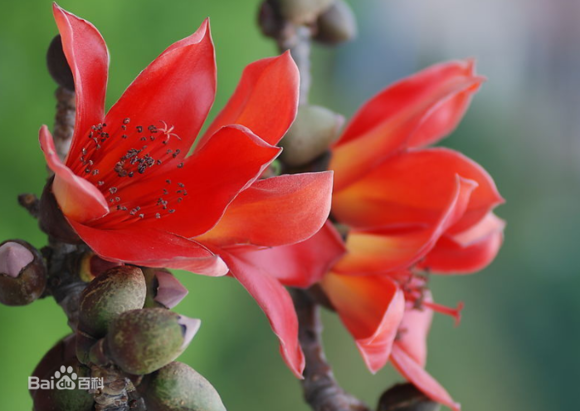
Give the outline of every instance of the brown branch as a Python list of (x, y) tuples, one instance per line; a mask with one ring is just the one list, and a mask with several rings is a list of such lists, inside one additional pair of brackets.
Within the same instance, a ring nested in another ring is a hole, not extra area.
[(299, 321), (299, 340), (305, 355), (306, 363), (302, 385), (305, 399), (314, 411), (369, 411), (370, 409), (361, 401), (344, 391), (337, 382), (329, 365), (326, 360), (323, 349), (321, 336), (322, 332), (322, 326), (319, 316), (319, 308), (305, 290), (292, 289), (292, 295)]
[[(57, 101), (55, 121), (53, 132), (53, 136), (57, 153), (62, 160), (64, 160), (69, 150), (74, 130), (75, 116), (76, 107), (75, 102), (75, 92), (61, 86), (57, 88), (55, 94)], [(50, 170), (49, 174), (53, 174)]]

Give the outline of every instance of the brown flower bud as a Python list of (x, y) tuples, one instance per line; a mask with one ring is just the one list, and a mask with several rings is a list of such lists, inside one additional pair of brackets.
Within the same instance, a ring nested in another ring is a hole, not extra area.
[[(75, 334), (70, 334), (59, 341), (47, 352), (33, 371), (32, 376), (41, 379), (51, 375), (56, 370), (67, 361), (75, 357)], [(37, 389), (29, 389), (30, 394), (33, 399)]]
[(61, 36), (59, 35), (54, 37), (49, 46), (46, 57), (48, 70), (55, 82), (61, 86), (73, 91), (75, 90), (75, 87), (73, 75), (63, 50)]
[(73, 244), (82, 244), (83, 242), (70, 225), (64, 216), (60, 208), (52, 191), (52, 185), (55, 177), (51, 177), (47, 182), (43, 190), (40, 201), (40, 212), (38, 217), (40, 229), (54, 239), (63, 242)]
[(115, 318), (110, 325), (107, 340), (109, 353), (113, 361), (124, 371), (130, 374), (141, 375), (148, 374), (159, 369), (174, 360), (182, 353), (192, 340), (200, 325), (200, 320), (187, 318), (162, 308), (148, 308), (139, 310), (128, 311)]
[(226, 410), (219, 395), (213, 386), (201, 375), (187, 365), (179, 362), (173, 362), (145, 377), (143, 381), (137, 388), (143, 397), (148, 411), (222, 411)]
[(144, 308), (160, 307), (169, 309), (175, 307), (188, 293), (188, 291), (171, 272), (165, 269), (157, 268), (142, 268), (147, 285), (147, 294)]
[(385, 391), (379, 400), (377, 411), (436, 411), (440, 408), (439, 404), (432, 401), (412, 384), (408, 383), (403, 384), (398, 384)]
[[(86, 367), (80, 364), (75, 358), (71, 358), (63, 363), (57, 368), (48, 374), (42, 377), (42, 379), (54, 382), (54, 387), (37, 389), (33, 397), (34, 411), (61, 411), (65, 410), (76, 411), (92, 411), (94, 408), (94, 400), (92, 395), (86, 389), (79, 389), (79, 378), (90, 377), (90, 370)], [(67, 383), (68, 388), (65, 389), (59, 388), (59, 383)], [(37, 383), (42, 384), (42, 382)]]
[(104, 336), (111, 321), (120, 314), (126, 311), (142, 308), (145, 301), (146, 289), (145, 279), (142, 272), (138, 267), (130, 266), (122, 266), (109, 269), (90, 282), (81, 295), (79, 311), (79, 329), (93, 337), (99, 338)]
[(314, 38), (318, 42), (330, 45), (334, 45), (354, 39), (357, 34), (357, 26), (354, 14), (349, 5), (343, 0), (335, 0), (333, 4), (323, 13), (320, 16), (317, 21), (317, 32)]
[(270, 2), (275, 9), (282, 18), (296, 25), (301, 25), (313, 23), (321, 13), (328, 9), (334, 0), (270, 0)]
[(293, 167), (298, 167), (306, 164), (314, 160), (326, 151), (337, 136), (340, 129), (345, 121), (343, 117), (323, 107), (308, 105), (299, 106), (297, 118), (279, 144), (284, 148), (281, 157), (282, 161), (286, 164)]
[(25, 305), (31, 303), (41, 296), (45, 289), (47, 278), (46, 268), (42, 257), (38, 251), (31, 245), (26, 242), (19, 240), (8, 240), (0, 245), (0, 303), (12, 306)]

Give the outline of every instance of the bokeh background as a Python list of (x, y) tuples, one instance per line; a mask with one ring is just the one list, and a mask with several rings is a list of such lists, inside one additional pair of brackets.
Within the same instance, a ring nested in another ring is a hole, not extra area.
[[(454, 329), (451, 319), (437, 317), (430, 338), (428, 369), (468, 410), (577, 410), (577, 385), (580, 380), (579, 270), (580, 218), (580, 24), (580, 2), (567, 0), (488, 0), (484, 2), (457, 0), (369, 0), (352, 2), (360, 28), (358, 40), (334, 50), (315, 46), (312, 101), (349, 116), (364, 101), (389, 83), (437, 61), (465, 57), (477, 57), (479, 71), (489, 77), (458, 130), (442, 143), (465, 152), (490, 171), (508, 202), (496, 212), (508, 221), (505, 245), (494, 264), (475, 276), (436, 278), (432, 285), (439, 302), (453, 305), (460, 300), (466, 303), (462, 325)], [(46, 71), (44, 60), (47, 45), (56, 33), (49, 0), (3, 3), (0, 30), (0, 239), (22, 238), (41, 248), (46, 240), (31, 217), (15, 203), (19, 192), (41, 192), (46, 168), (36, 139), (40, 124), (53, 124), (55, 86)], [(229, 278), (211, 279), (185, 273), (178, 274), (191, 293), (176, 311), (203, 320), (203, 328), (180, 360), (192, 365), (217, 387), (228, 409), (239, 411), (263, 410), (306, 411), (299, 385), (278, 356), (277, 342), (263, 314), (238, 283)], [(62, 0), (60, 5), (95, 23), (107, 40), (112, 58), (108, 103), (112, 104), (138, 72), (170, 43), (193, 32), (205, 17), (210, 15), (217, 52), (219, 89), (212, 116), (225, 103), (246, 64), (277, 52), (271, 41), (261, 36), (254, 22), (259, 0), (74, 1)], [(18, 411), (31, 409), (26, 379), (46, 351), (68, 331), (63, 313), (50, 298), (25, 307), (11, 308), (0, 306), (0, 409)], [(372, 377), (365, 369), (353, 343), (333, 314), (324, 314), (326, 351), (343, 386), (373, 405), (382, 391), (401, 378), (389, 367)]]

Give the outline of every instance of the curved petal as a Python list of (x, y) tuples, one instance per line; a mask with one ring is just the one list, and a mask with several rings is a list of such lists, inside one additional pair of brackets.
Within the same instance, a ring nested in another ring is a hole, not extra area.
[(106, 200), (102, 193), (93, 185), (89, 182), (81, 177), (77, 176), (65, 165), (61, 161), (56, 152), (53, 139), (47, 127), (43, 125), (39, 133), (39, 141), (46, 160), (49, 167), (55, 174), (52, 190), (63, 213), (67, 218), (81, 222), (87, 222), (101, 217), (109, 213), (109, 208)]
[(349, 234), (346, 241), (348, 252), (335, 266), (334, 271), (341, 273), (355, 274), (378, 273), (400, 269), (408, 268), (427, 254), (449, 227), (454, 225), (464, 214), (470, 200), (472, 193), (477, 186), (475, 182), (457, 177), (455, 190), (447, 201), (447, 205), (441, 208), (439, 219), (431, 224), (420, 226), (398, 226), (367, 230), (352, 230)]
[(285, 175), (257, 181), (234, 200), (223, 217), (216, 226), (202, 237), (199, 241), (209, 241), (220, 246), (224, 246), (240, 244), (250, 244), (270, 247), (297, 243), (310, 237), (320, 229), (326, 220), (330, 211), (332, 184), (332, 172)]
[[(154, 136), (160, 136), (164, 129), (172, 135), (165, 134), (165, 138), (171, 138), (172, 147), (182, 158), (188, 153), (214, 101), (216, 86), (216, 73), (214, 49), (209, 27), (209, 21), (205, 20), (195, 33), (169, 47), (142, 72), (125, 91), (119, 100), (107, 113), (105, 121), (111, 137), (102, 143), (102, 148), (94, 154), (94, 161), (99, 164), (101, 169), (111, 169), (128, 150), (135, 147), (142, 135), (148, 138), (150, 125), (158, 129)], [(120, 138), (124, 134), (129, 135), (126, 139)], [(143, 129), (142, 134), (135, 131)]]
[(491, 177), (481, 166), (458, 152), (442, 148), (433, 148), (407, 151), (390, 158), (354, 184), (343, 190), (333, 193), (333, 214), (342, 222), (355, 227), (378, 227), (392, 225), (415, 224), (431, 224), (439, 218), (442, 209), (447, 206), (451, 194), (455, 189), (456, 175), (476, 182), (479, 186), (472, 194), (467, 210), (463, 218), (450, 228), (453, 232), (460, 232), (477, 222), (492, 208), (503, 201)]
[(73, 158), (82, 146), (81, 136), (88, 132), (91, 126), (103, 122), (108, 73), (109, 57), (106, 45), (100, 33), (91, 23), (72, 14), (59, 7), (56, 3), (53, 3), (53, 14), (62, 39), (63, 50), (74, 77), (76, 110), (74, 134), (69, 157)]
[(419, 268), (442, 274), (473, 273), (481, 270), (491, 263), (497, 255), (503, 241), (503, 230), (505, 226), (505, 222), (490, 212), (482, 221), (471, 228), (454, 236), (447, 235), (442, 237), (435, 246), (417, 266)]
[[(418, 309), (411, 306), (406, 309), (403, 319), (399, 328), (399, 336), (396, 345), (403, 350), (421, 367), (425, 367), (427, 355), (427, 338), (431, 324), (433, 315), (433, 310), (425, 308)], [(427, 289), (424, 293), (424, 301), (432, 302), (431, 294)]]
[[(170, 232), (189, 238), (205, 233), (217, 223), (236, 196), (256, 180), (273, 159), (278, 155), (281, 149), (267, 144), (243, 127), (236, 124), (219, 130), (210, 141), (200, 150), (186, 159), (182, 166), (176, 165), (162, 174), (153, 174), (150, 178), (145, 178), (138, 184), (130, 184), (118, 189), (115, 195), (120, 201), (115, 204), (122, 209), (116, 209), (105, 219), (99, 222), (100, 228), (117, 229), (132, 221), (139, 225)], [(131, 215), (131, 210), (139, 210), (135, 215)]]
[(91, 227), (69, 220), (74, 229), (93, 251), (106, 260), (150, 267), (161, 267), (185, 270), (199, 274), (211, 276), (222, 276), (228, 273), (228, 268), (220, 258), (198, 243), (163, 231), (133, 226), (117, 230), (104, 230)]
[(280, 352), (284, 360), (296, 377), (301, 378), (305, 363), (304, 355), (298, 340), (298, 320), (292, 300), (287, 290), (282, 286), (278, 280), (261, 268), (256, 267), (245, 259), (245, 255), (223, 253), (222, 256), (230, 268), (232, 276), (238, 280), (256, 301), (266, 315), (273, 330), (280, 342)]
[(321, 228), (321, 230), (305, 241), (293, 245), (276, 247), (261, 250), (243, 251), (244, 260), (248, 263), (263, 270), (279, 280), (284, 285), (303, 288), (307, 288), (320, 281), (344, 253), (345, 249), (341, 237), (329, 221)]
[(199, 148), (221, 127), (230, 124), (240, 124), (247, 127), (269, 144), (276, 145), (293, 122), (296, 115), (299, 95), (299, 72), (289, 52), (287, 52), (278, 57), (262, 59), (247, 66), (234, 93), (226, 105), (217, 116), (200, 141)]
[[(461, 110), (447, 117), (441, 115), (449, 111), (447, 103), (465, 93), (472, 94), (484, 79), (473, 75), (471, 62), (451, 62), (430, 67), (391, 86), (377, 95), (361, 107), (333, 148), (333, 156), (329, 167), (336, 171), (335, 190), (339, 190), (351, 184), (380, 163), (386, 158), (407, 147), (415, 133), (419, 132), (417, 139), (433, 141), (454, 128), (460, 118)], [(439, 124), (444, 118), (449, 123)]]
[(323, 288), (347, 329), (354, 338), (358, 348), (362, 355), (369, 370), (374, 373), (381, 369), (388, 360), (398, 328), (403, 316), (405, 303), (402, 290), (391, 280), (385, 276), (369, 276), (353, 277), (330, 273), (320, 282)]
[(401, 348), (395, 343), (392, 350), (391, 359), (395, 367), (407, 380), (413, 384), (426, 395), (434, 401), (447, 406), (455, 411), (460, 411), (461, 407), (459, 403), (454, 402), (452, 398), (444, 388), (430, 375), (411, 357)]
[[(467, 89), (452, 96), (442, 103), (427, 117), (413, 134), (407, 144), (410, 147), (420, 147), (435, 143), (452, 132), (457, 126), (463, 117), (468, 108), (474, 94), (479, 88), (481, 83), (477, 83)], [(466, 60), (466, 69), (467, 73), (471, 72), (471, 76), (475, 76), (474, 64), (474, 60)]]

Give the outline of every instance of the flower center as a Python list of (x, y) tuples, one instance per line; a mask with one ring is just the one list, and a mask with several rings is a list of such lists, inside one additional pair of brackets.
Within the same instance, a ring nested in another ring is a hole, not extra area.
[[(79, 156), (71, 167), (76, 174), (83, 177), (99, 188), (107, 200), (111, 211), (100, 224), (113, 225), (121, 222), (125, 223), (130, 220), (157, 219), (175, 213), (178, 205), (183, 202), (187, 194), (185, 184), (162, 177), (168, 172), (184, 166), (184, 153), (176, 147), (181, 139), (174, 131), (174, 127), (160, 120), (157, 126), (152, 124), (147, 126), (131, 124), (131, 118), (126, 118), (119, 124), (98, 124), (93, 126), (87, 135)], [(175, 178), (175, 173), (170, 174)]]

